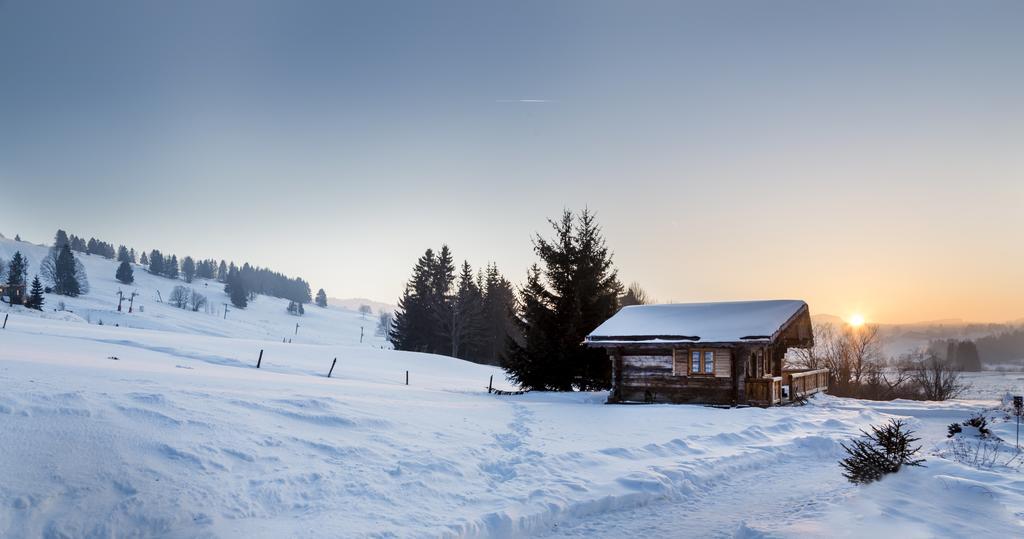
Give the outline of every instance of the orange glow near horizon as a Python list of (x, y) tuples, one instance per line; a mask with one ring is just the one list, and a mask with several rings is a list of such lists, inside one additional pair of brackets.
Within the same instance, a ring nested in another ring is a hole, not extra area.
[(848, 321), (849, 325), (855, 328), (860, 327), (864, 325), (866, 321), (863, 315), (858, 313), (854, 313), (849, 317)]

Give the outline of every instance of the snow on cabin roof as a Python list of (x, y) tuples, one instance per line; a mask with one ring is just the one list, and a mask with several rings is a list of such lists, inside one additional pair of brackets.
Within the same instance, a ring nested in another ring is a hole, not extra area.
[(806, 303), (800, 300), (766, 300), (762, 301), (748, 301), (627, 306), (602, 324), (586, 337), (586, 342), (742, 342), (770, 340), (784, 325), (802, 310), (807, 308)]

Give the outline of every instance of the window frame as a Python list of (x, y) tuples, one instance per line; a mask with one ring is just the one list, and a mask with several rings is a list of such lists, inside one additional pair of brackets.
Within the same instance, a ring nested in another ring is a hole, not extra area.
[[(673, 350), (673, 374), (677, 376), (712, 377), (716, 377), (717, 373), (716, 356), (721, 356), (716, 348), (677, 348)], [(694, 370), (694, 354), (697, 354), (697, 364), (698, 370)], [(707, 369), (710, 365), (710, 371)]]

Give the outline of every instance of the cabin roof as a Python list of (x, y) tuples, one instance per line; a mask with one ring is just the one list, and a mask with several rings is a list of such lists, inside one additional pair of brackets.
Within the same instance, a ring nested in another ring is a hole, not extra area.
[(772, 341), (781, 330), (803, 313), (809, 317), (807, 304), (800, 300), (763, 300), (759, 301), (746, 301), (626, 306), (586, 336), (586, 343), (596, 345), (639, 343), (732, 343)]

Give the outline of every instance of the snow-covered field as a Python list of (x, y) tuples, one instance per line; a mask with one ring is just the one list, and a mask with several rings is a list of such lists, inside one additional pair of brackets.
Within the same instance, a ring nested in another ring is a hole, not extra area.
[[(1024, 534), (1024, 476), (1012, 470), (983, 471), (946, 460), (946, 425), (998, 404), (995, 400), (877, 403), (821, 396), (804, 407), (721, 409), (693, 406), (607, 406), (604, 393), (491, 395), (485, 389), (491, 375), (499, 387), (508, 387), (500, 370), (444, 357), (386, 350), (372, 332), (374, 322), (348, 310), (310, 308), (300, 320), (285, 314), (283, 300), (261, 297), (247, 311), (230, 311), (227, 322), (214, 314), (186, 312), (154, 301), (157, 288), (165, 295), (175, 283), (135, 270), (145, 312), (117, 316), (113, 262), (84, 256), (94, 290), (87, 297), (65, 301), (74, 314), (13, 311), (0, 340), (0, 537), (513, 537), (527, 535), (558, 537), (778, 537), (799, 536), (1000, 537)], [(866, 487), (853, 487), (839, 476), (840, 442), (892, 416), (905, 417), (923, 440), (926, 468), (910, 469)], [(0, 239), (0, 257), (25, 245)], [(1001, 422), (996, 433), (1012, 442), (1013, 424)], [(224, 300), (218, 284), (205, 287), (215, 303)], [(334, 357), (338, 358), (332, 379), (325, 376)], [(358, 343), (361, 324), (370, 340)], [(254, 368), (260, 350), (264, 351), (261, 369)], [(44, 250), (29, 256), (36, 265)]]

